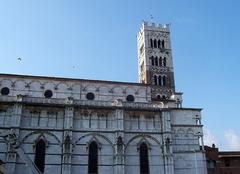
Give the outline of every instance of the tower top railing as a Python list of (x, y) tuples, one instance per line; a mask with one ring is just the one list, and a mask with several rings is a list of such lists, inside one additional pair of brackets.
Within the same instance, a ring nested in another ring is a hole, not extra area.
[(149, 22), (143, 21), (142, 25), (139, 32), (138, 33), (137, 37), (139, 40), (141, 36), (143, 32), (144, 31), (150, 31), (165, 32), (170, 32), (170, 24), (160, 24), (152, 22)]

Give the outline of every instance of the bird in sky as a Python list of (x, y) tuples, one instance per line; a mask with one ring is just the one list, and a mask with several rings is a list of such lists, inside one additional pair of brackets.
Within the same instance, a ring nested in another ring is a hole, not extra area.
[(19, 56), (17, 59), (18, 61), (22, 61), (22, 60)]

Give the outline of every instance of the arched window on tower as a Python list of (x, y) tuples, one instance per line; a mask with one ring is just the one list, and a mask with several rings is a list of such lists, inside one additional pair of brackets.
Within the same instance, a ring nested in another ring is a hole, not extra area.
[(157, 48), (157, 41), (158, 40), (154, 39), (154, 48)]
[(41, 139), (37, 142), (35, 152), (35, 157), (34, 162), (38, 169), (43, 173), (44, 173), (45, 157), (46, 145), (44, 141), (44, 140)]
[(150, 47), (153, 48), (153, 41), (154, 40), (150, 39)]
[(156, 75), (154, 75), (154, 85), (157, 85), (158, 84), (158, 80)]
[(159, 66), (158, 61), (158, 57), (155, 57), (155, 66)]
[(88, 162), (88, 174), (97, 174), (98, 172), (98, 146), (96, 142), (94, 141), (90, 143), (89, 147)]
[(161, 43), (163, 50), (165, 47), (165, 42), (166, 41), (162, 40), (162, 45)]
[(162, 86), (166, 86), (166, 76), (163, 76), (162, 81)]
[(139, 153), (140, 161), (140, 174), (149, 174), (149, 167), (148, 152), (148, 148), (146, 143), (144, 141), (142, 144), (141, 142), (140, 149), (140, 155)]
[(158, 78), (158, 85), (160, 85), (161, 87), (162, 83), (162, 77), (160, 75)]
[(158, 40), (158, 48), (161, 48), (161, 42), (162, 41)]
[(166, 66), (166, 57), (164, 57), (163, 62), (163, 66)]
[(163, 66), (163, 62), (162, 57), (160, 57), (159, 62), (159, 66)]
[(150, 58), (152, 66), (154, 66), (154, 57), (152, 55)]

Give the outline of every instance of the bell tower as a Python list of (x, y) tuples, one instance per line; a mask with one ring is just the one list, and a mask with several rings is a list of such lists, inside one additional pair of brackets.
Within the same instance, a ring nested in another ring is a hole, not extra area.
[(152, 94), (152, 100), (164, 100), (169, 99), (171, 95), (175, 93), (174, 76), (171, 45), (170, 38), (170, 31), (169, 24), (164, 25), (152, 23), (143, 22), (137, 37), (138, 45), (137, 44), (138, 50), (138, 70), (139, 82), (142, 83), (151, 85)]

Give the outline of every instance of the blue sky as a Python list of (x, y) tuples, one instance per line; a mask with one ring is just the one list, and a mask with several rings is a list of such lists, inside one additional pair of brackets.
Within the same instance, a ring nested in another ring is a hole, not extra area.
[[(120, 0), (64, 0), (40, 0), (12, 0), (6, 1), (0, 0), (0, 73), (10, 73), (67, 77), (78, 78), (137, 82), (137, 60), (136, 35), (143, 20), (150, 21), (150, 14), (154, 17), (153, 21), (157, 23), (171, 23), (171, 37), (175, 75), (176, 90), (184, 92), (184, 106), (202, 108), (203, 122), (206, 135), (206, 143), (213, 141), (223, 150), (240, 150), (240, 115), (238, 111), (240, 92), (240, 84), (239, 80), (240, 70), (240, 33), (240, 13), (239, 9), (240, 1), (234, 0), (180, 0)], [(22, 58), (21, 62), (17, 61), (18, 56)]]

